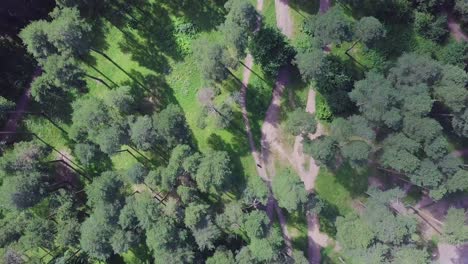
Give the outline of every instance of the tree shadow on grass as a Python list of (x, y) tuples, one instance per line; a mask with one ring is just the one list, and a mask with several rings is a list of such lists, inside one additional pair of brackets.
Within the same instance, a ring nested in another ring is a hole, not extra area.
[(246, 185), (246, 180), (241, 161), (239, 153), (235, 149), (233, 145), (228, 143), (222, 139), (219, 135), (213, 133), (208, 137), (207, 142), (211, 149), (218, 151), (225, 151), (228, 153), (231, 160), (232, 168), (232, 177), (230, 182), (228, 183), (229, 189), (231, 189), (238, 199), (241, 195), (243, 190)]
[(333, 171), (336, 181), (349, 191), (352, 198), (356, 198), (362, 195), (367, 191), (368, 187), (368, 172), (367, 168), (360, 172), (353, 168), (347, 163), (345, 163), (338, 168), (338, 169)]
[(225, 13), (224, 5), (227, 0), (207, 0), (203, 1), (195, 0), (173, 0), (171, 1), (167, 1), (167, 6), (174, 16), (183, 16), (186, 18), (198, 28), (202, 31), (207, 31), (215, 29), (216, 27), (224, 21), (224, 17)]

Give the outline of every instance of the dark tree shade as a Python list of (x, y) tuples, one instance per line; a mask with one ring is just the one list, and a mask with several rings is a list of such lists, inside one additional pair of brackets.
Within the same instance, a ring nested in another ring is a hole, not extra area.
[(125, 174), (127, 178), (131, 183), (135, 184), (139, 184), (143, 182), (148, 173), (148, 171), (144, 165), (140, 163), (136, 163), (128, 169)]

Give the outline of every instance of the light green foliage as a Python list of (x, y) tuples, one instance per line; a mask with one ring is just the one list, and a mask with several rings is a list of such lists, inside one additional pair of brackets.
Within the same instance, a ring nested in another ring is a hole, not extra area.
[(308, 31), (312, 33), (315, 38), (319, 41), (321, 45), (325, 45), (333, 43), (338, 44), (345, 41), (349, 41), (352, 37), (353, 33), (352, 28), (353, 27), (352, 20), (346, 16), (342, 8), (338, 6), (333, 7), (325, 13), (312, 18), (312, 20), (308, 24)]
[(242, 210), (242, 205), (236, 202), (232, 202), (225, 205), (224, 213), (217, 215), (216, 219), (216, 223), (223, 229), (231, 230), (234, 231), (238, 231), (243, 228), (244, 218), (245, 218), (244, 213)]
[(344, 217), (338, 217), (336, 221), (337, 233), (337, 240), (344, 248), (349, 249), (360, 249), (367, 248), (371, 243), (375, 236), (370, 228), (355, 214), (349, 214)]
[(451, 64), (458, 67), (463, 68), (465, 67), (465, 63), (468, 59), (468, 43), (463, 41), (458, 42), (458, 41), (453, 40), (443, 47), (443, 48), (438, 55), (438, 59), (444, 63), (449, 64)]
[(429, 254), (426, 250), (422, 249), (418, 249), (415, 247), (405, 246), (407, 247), (403, 247), (396, 252), (394, 256), (394, 259), (392, 263), (397, 264), (424, 264), (428, 263), (429, 259)]
[(250, 239), (254, 239), (259, 238), (257, 239), (265, 238), (268, 233), (269, 225), (268, 227), (269, 221), (265, 212), (256, 210), (248, 214), (245, 218), (244, 228), (246, 232), (246, 233)]
[(72, 125), (70, 129), (70, 134), (73, 138), (78, 140), (84, 138), (89, 135), (90, 139), (96, 138), (101, 129), (111, 122), (111, 118), (107, 108), (103, 101), (99, 99), (95, 98), (81, 98), (73, 103)]
[(443, 71), (443, 76), (439, 84), (435, 86), (434, 91), (435, 96), (441, 99), (444, 104), (449, 107), (452, 111), (457, 112), (461, 111), (466, 105), (468, 100), (468, 92), (466, 88), (466, 84), (468, 83), (468, 74), (463, 69), (456, 66), (449, 65), (445, 65)]
[(420, 162), (419, 158), (415, 155), (420, 146), (417, 142), (411, 139), (400, 133), (401, 134), (392, 135), (387, 138), (384, 142), (384, 150), (383, 154), (380, 159), (383, 165), (388, 166), (398, 171), (407, 173), (411, 173), (415, 171), (419, 166)]
[(162, 169), (161, 174), (161, 187), (165, 190), (170, 190), (175, 185), (177, 178), (182, 176), (187, 175), (187, 171), (184, 170), (183, 165), (185, 161), (192, 153), (190, 147), (186, 145), (177, 145), (172, 151), (170, 159), (168, 164), (166, 168)]
[(356, 26), (355, 33), (356, 37), (362, 41), (368, 46), (372, 46), (377, 41), (381, 39), (386, 36), (386, 31), (384, 27), (381, 22), (377, 19), (373, 17), (362, 17), (358, 22)]
[(468, 227), (465, 223), (466, 213), (463, 209), (450, 208), (447, 213), (444, 224), (443, 232), (443, 236), (446, 242), (455, 245), (465, 243), (468, 239)]
[(114, 124), (108, 127), (102, 128), (99, 133), (94, 140), (100, 147), (101, 151), (110, 155), (114, 154), (116, 151), (120, 150), (120, 148), (123, 144), (127, 143), (128, 137), (126, 133), (125, 129), (117, 124)]
[(22, 30), (19, 35), (25, 45), (28, 52), (35, 58), (39, 61), (46, 59), (50, 55), (57, 53), (57, 48), (53, 46), (53, 45), (48, 38), (47, 32), (49, 29), (49, 23), (44, 20), (38, 20), (31, 23)]
[(412, 182), (418, 185), (427, 187), (431, 188), (437, 187), (442, 180), (443, 180), (443, 176), (439, 170), (438, 170), (436, 165), (430, 160), (429, 159), (425, 159), (420, 162), (420, 165), (416, 172), (409, 175), (410, 178)]
[(301, 210), (303, 205), (307, 202), (307, 193), (305, 189), (304, 185), (299, 176), (289, 169), (282, 169), (274, 178), (272, 184), (272, 189), (274, 194), (278, 201), (279, 206), (291, 212)]
[(225, 65), (226, 59), (226, 55), (223, 47), (219, 44), (214, 43), (206, 39), (200, 39), (194, 45), (195, 54), (197, 55), (197, 61), (202, 74), (205, 80), (209, 82), (220, 82), (224, 80), (228, 77), (229, 71)]
[(303, 109), (297, 109), (287, 114), (288, 116), (284, 126), (287, 132), (291, 133), (292, 135), (297, 136), (301, 134), (305, 134), (305, 135), (314, 133), (316, 129), (316, 121), (314, 115), (304, 111)]
[(231, 179), (231, 172), (230, 159), (227, 152), (221, 151), (210, 151), (201, 158), (199, 166), (196, 173), (195, 178), (198, 188), (203, 192), (209, 192), (217, 194), (222, 190)]
[(83, 250), (92, 257), (103, 260), (107, 259), (113, 252), (112, 246), (109, 241), (114, 231), (111, 225), (108, 224), (107, 219), (101, 217), (97, 214), (93, 212), (90, 217), (85, 220), (81, 226), (80, 233), (81, 231), (80, 245)]
[(117, 201), (121, 194), (121, 190), (123, 183), (115, 172), (109, 171), (103, 173), (98, 177), (94, 179), (92, 183), (86, 187), (86, 193), (88, 197), (88, 201), (87, 202), (90, 206), (94, 207), (102, 203), (113, 203)]
[(4, 120), (6, 118), (7, 114), (4, 112), (9, 111), (10, 111), (14, 109), (15, 105), (16, 104), (7, 99), (1, 96), (0, 97), (0, 121)]
[(55, 227), (52, 221), (44, 219), (36, 218), (32, 218), (29, 222), (21, 239), (21, 241), (27, 249), (32, 249), (38, 247), (44, 247), (52, 250), (55, 233)]
[(209, 206), (202, 204), (190, 203), (188, 207), (186, 208), (184, 221), (185, 225), (191, 229), (196, 241), (200, 250), (209, 249), (214, 249), (214, 244), (221, 234), (217, 226), (212, 222), (210, 214), (208, 212)]
[(424, 145), (424, 151), (428, 157), (434, 160), (438, 160), (444, 156), (448, 153), (449, 145), (447, 140), (443, 136), (439, 136), (437, 137), (431, 141), (426, 141)]
[(231, 124), (234, 118), (233, 106), (228, 103), (224, 102), (219, 105), (220, 106), (213, 107), (213, 112), (215, 120), (215, 124), (217, 128), (223, 129), (228, 128)]
[(60, 89), (69, 90), (73, 88), (81, 88), (84, 84), (83, 77), (84, 79), (84, 74), (83, 70), (79, 67), (78, 63), (73, 57), (62, 55), (56, 55), (54, 54), (47, 57), (42, 66), (44, 72), (43, 74), (50, 76), (49, 80), (50, 80), (52, 86), (60, 88)]
[(269, 191), (266, 185), (260, 177), (250, 177), (246, 180), (248, 180), (246, 188), (244, 190), (242, 195), (243, 195), (242, 199), (246, 204), (250, 204), (254, 203), (259, 202), (262, 204), (266, 204), (269, 195)]
[(460, 169), (453, 175), (447, 180), (446, 187), (449, 193), (450, 192), (463, 191), (467, 189), (468, 187), (468, 171)]
[(80, 143), (81, 144), (76, 144), (74, 149), (74, 153), (79, 161), (79, 162), (85, 166), (90, 166), (95, 162), (98, 150), (96, 146), (92, 144)]
[(206, 260), (206, 264), (235, 264), (236, 262), (233, 254), (232, 251), (224, 249), (225, 248), (217, 248), (213, 255)]

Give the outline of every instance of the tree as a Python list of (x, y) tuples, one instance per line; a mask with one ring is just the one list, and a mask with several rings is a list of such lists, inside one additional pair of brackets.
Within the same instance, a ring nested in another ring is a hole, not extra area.
[(425, 142), (424, 147), (424, 151), (427, 156), (433, 160), (438, 160), (444, 157), (448, 152), (449, 147), (449, 143), (448, 142), (444, 136), (439, 136), (437, 137), (431, 141), (429, 141)]
[(106, 260), (113, 253), (113, 249), (110, 240), (114, 232), (113, 227), (107, 223), (106, 219), (104, 219), (94, 212), (90, 217), (85, 220), (81, 226), (80, 231), (81, 235), (80, 240), (80, 245), (83, 250), (92, 257), (102, 260)]
[(269, 231), (268, 237), (260, 239), (256, 238), (251, 240), (248, 246), (251, 254), (256, 261), (261, 262), (270, 262), (273, 260), (277, 259), (278, 254), (282, 245), (283, 245), (283, 240), (281, 232), (278, 227), (271, 227)]
[(289, 169), (284, 169), (275, 176), (272, 182), (272, 189), (275, 196), (278, 200), (278, 203), (280, 207), (284, 208), (290, 212), (293, 212), (297, 210), (301, 210), (303, 204), (307, 202), (307, 193), (303, 184), (298, 175), (294, 173)]
[(173, 147), (178, 144), (183, 144), (189, 142), (190, 133), (186, 121), (183, 110), (178, 106), (173, 104), (169, 104), (165, 109), (158, 113), (154, 115), (153, 119), (154, 121), (153, 125), (156, 130), (156, 132), (160, 137), (164, 139), (169, 147)]
[(228, 103), (224, 102), (217, 107), (212, 107), (213, 112), (215, 117), (215, 123), (218, 128), (223, 129), (229, 127), (234, 118), (234, 114), (232, 105)]
[(301, 134), (305, 134), (305, 135), (314, 133), (316, 129), (316, 123), (315, 116), (299, 108), (289, 113), (286, 121), (284, 126), (287, 132), (291, 133), (292, 135), (297, 136)]
[(466, 23), (468, 22), (468, 4), (463, 0), (455, 0), (455, 4), (454, 8), (455, 12), (456, 12), (460, 15), (463, 22)]
[(456, 134), (462, 137), (468, 137), (468, 108), (465, 109), (465, 110), (455, 115), (452, 120), (452, 125), (454, 130)]
[(44, 176), (36, 170), (27, 174), (22, 173), (18, 174), (13, 177), (8, 177), (3, 179), (2, 185), (0, 188), (0, 196), (2, 203), (8, 208), (14, 209), (21, 210), (31, 207), (39, 203), (46, 194), (47, 183), (40, 180)]
[(27, 50), (36, 60), (41, 61), (45, 60), (49, 56), (58, 52), (57, 48), (49, 41), (48, 37), (49, 23), (44, 20), (38, 20), (29, 24), (21, 31), (19, 35), (25, 45)]
[(59, 245), (63, 247), (76, 246), (79, 244), (80, 230), (80, 225), (77, 220), (78, 219), (70, 219), (72, 220), (65, 221), (61, 221), (57, 226), (57, 232), (55, 236), (55, 244)]
[(201, 160), (195, 176), (196, 183), (198, 188), (203, 192), (207, 192), (218, 193), (222, 188), (226, 187), (226, 185), (230, 180), (231, 175), (230, 160), (228, 153), (224, 151), (210, 151), (204, 155)]
[(406, 246), (401, 248), (394, 254), (394, 258), (392, 263), (397, 264), (423, 264), (428, 263), (430, 257), (427, 251), (423, 249), (418, 249), (415, 247), (410, 246)]
[(411, 116), (406, 116), (403, 121), (403, 132), (410, 138), (416, 141), (421, 143), (430, 141), (442, 133), (442, 128), (440, 124), (434, 119), (426, 117), (422, 118)]
[(192, 151), (190, 147), (186, 145), (177, 145), (172, 151), (167, 167), (161, 170), (161, 188), (164, 190), (169, 190), (176, 185), (176, 182), (178, 178), (189, 174), (184, 170), (183, 165), (184, 161), (191, 155), (192, 155)]
[(448, 243), (456, 245), (461, 244), (468, 241), (468, 228), (465, 224), (465, 216), (466, 212), (462, 209), (449, 208), (446, 216), (444, 224), (443, 233), (444, 240)]
[(245, 219), (243, 227), (244, 228), (247, 235), (251, 240), (264, 238), (268, 235), (269, 227), (269, 221), (267, 215), (262, 211), (255, 210), (251, 212), (245, 217)]
[(187, 207), (185, 211), (185, 216), (184, 221), (185, 225), (191, 229), (200, 250), (209, 249), (214, 249), (214, 242), (218, 239), (221, 234), (219, 229), (212, 223), (211, 217), (208, 213), (209, 206), (204, 204), (190, 203)]
[(465, 87), (468, 82), (468, 74), (463, 69), (456, 66), (449, 65), (445, 65), (443, 71), (443, 76), (439, 84), (434, 87), (434, 93), (437, 98), (442, 99), (440, 100), (454, 112), (459, 112), (465, 107), (468, 100), (468, 92)]
[(452, 192), (463, 191), (467, 189), (468, 187), (468, 171), (460, 169), (455, 174), (448, 178), (447, 182), (446, 183), (446, 187), (448, 192)]
[(133, 95), (130, 87), (128, 86), (121, 86), (117, 88), (109, 91), (107, 95), (104, 100), (108, 106), (113, 108), (117, 110), (119, 112), (124, 114), (128, 114), (133, 113), (136, 107), (136, 101), (134, 95)]
[(102, 100), (98, 99), (94, 97), (89, 97), (87, 98), (83, 98), (76, 100), (73, 104), (72, 125), (70, 129), (70, 133), (71, 137), (79, 141), (89, 136), (90, 139), (95, 139), (98, 135), (101, 129), (107, 126), (111, 122), (111, 118), (108, 109)]
[(384, 27), (381, 22), (377, 19), (373, 17), (362, 17), (358, 22), (356, 26), (355, 34), (358, 39), (362, 41), (365, 45), (370, 46), (374, 45), (376, 42), (385, 37), (386, 31)]
[(420, 147), (419, 143), (407, 137), (404, 134), (400, 133), (398, 134), (390, 135), (384, 140), (383, 145), (383, 153), (380, 158), (380, 162), (384, 165), (392, 168), (400, 172), (409, 173), (414, 173), (419, 166), (420, 162), (419, 158), (415, 155)]
[(416, 172), (411, 174), (409, 176), (412, 182), (420, 186), (423, 186), (431, 188), (437, 187), (440, 184), (444, 177), (442, 173), (438, 170), (437, 166), (430, 160), (429, 159), (425, 159), (420, 162), (420, 165)]
[(448, 44), (444, 46), (440, 54), (439, 55), (438, 59), (444, 63), (453, 65), (461, 68), (465, 68), (465, 64), (468, 60), (468, 43), (463, 41), (460, 41), (460, 42), (452, 40)]
[(351, 141), (351, 142), (343, 146), (342, 145), (341, 151), (344, 158), (348, 160), (351, 164), (351, 165), (359, 167), (366, 164), (368, 160), (368, 157), (371, 151), (371, 148), (366, 142), (362, 141)]
[(323, 45), (331, 44), (332, 43), (339, 44), (345, 41), (349, 41), (352, 37), (353, 32), (352, 31), (352, 20), (346, 16), (342, 8), (338, 6), (334, 6), (324, 14), (311, 18), (312, 20), (309, 24), (308, 22), (309, 27), (308, 31), (313, 33), (313, 36)]
[(42, 65), (44, 73), (50, 76), (49, 80), (54, 87), (59, 87), (60, 89), (69, 90), (73, 88), (82, 88), (85, 84), (83, 79), (85, 74), (83, 70), (79, 66), (77, 61), (73, 57), (62, 55), (56, 55), (54, 54), (47, 57)]
[(13, 110), (16, 104), (7, 99), (1, 96), (0, 97), (0, 121), (6, 120), (5, 119), (7, 115), (5, 112)]
[(399, 58), (396, 66), (391, 69), (388, 78), (392, 83), (398, 86), (408, 85), (409, 86), (415, 85), (423, 83), (430, 87), (436, 83), (442, 76), (442, 68), (438, 62), (428, 57), (415, 54), (416, 53), (406, 53)]
[(139, 148), (143, 150), (148, 150), (155, 147), (158, 141), (158, 136), (155, 129), (153, 125), (152, 118), (148, 116), (138, 116), (134, 122), (130, 124), (130, 136), (133, 143)]
[(140, 163), (136, 163), (128, 169), (125, 175), (130, 182), (134, 184), (139, 184), (143, 182), (148, 173), (148, 171), (144, 165)]
[(252, 33), (256, 26), (258, 18), (258, 14), (255, 8), (252, 4), (247, 1), (242, 0), (240, 1), (235, 1), (231, 0), (231, 1), (226, 2), (225, 7), (228, 12), (226, 19), (224, 23), (221, 27), (221, 30), (224, 34), (227, 44), (233, 46), (237, 57), (239, 59), (243, 56), (248, 42), (248, 38)]
[(220, 44), (214, 43), (206, 39), (201, 39), (194, 44), (194, 52), (197, 56), (197, 61), (201, 72), (205, 80), (211, 82), (220, 82), (226, 79), (230, 72), (226, 65), (227, 56), (226, 55), (223, 48)]
[(114, 154), (120, 149), (123, 144), (127, 143), (128, 136), (124, 128), (118, 124), (112, 124), (111, 126), (101, 129), (97, 135), (94, 140), (100, 147), (101, 151), (110, 155)]
[(334, 160), (336, 148), (336, 143), (331, 137), (327, 136), (322, 136), (314, 140), (311, 140), (307, 138), (304, 139), (303, 149), (304, 153), (311, 155), (319, 164), (327, 165), (332, 163), (330, 161)]
[(108, 203), (113, 203), (118, 200), (121, 196), (121, 188), (123, 187), (123, 183), (115, 172), (109, 171), (103, 173), (98, 177), (94, 179), (92, 183), (86, 187), (86, 193), (88, 197), (88, 204), (93, 207), (103, 202)]
[(91, 166), (96, 160), (98, 154), (98, 150), (96, 146), (97, 145), (86, 143), (80, 143), (75, 145), (74, 149), (74, 153), (80, 163), (87, 167)]
[(294, 62), (297, 66), (301, 74), (302, 79), (307, 82), (316, 79), (320, 76), (325, 73), (329, 66), (327, 65), (329, 61), (326, 58), (327, 55), (320, 49), (315, 49), (311, 51), (300, 52), (296, 54)]
[(121, 229), (117, 229), (114, 233), (110, 239), (110, 241), (113, 251), (118, 254), (124, 253), (126, 252), (133, 247), (137, 246), (139, 241), (138, 236), (138, 235), (131, 231), (125, 231)]
[(242, 205), (236, 202), (232, 202), (225, 205), (224, 211), (222, 214), (218, 214), (216, 218), (216, 222), (217, 224), (220, 228), (235, 232), (240, 231), (243, 229), (243, 225), (245, 216), (243, 211), (242, 210)]
[(244, 190), (242, 196), (242, 200), (247, 204), (255, 204), (258, 202), (262, 204), (266, 204), (268, 199), (269, 193), (269, 191), (266, 185), (260, 177), (249, 177), (247, 181), (247, 186)]
[(86, 54), (90, 47), (90, 43), (91, 39), (89, 35), (91, 31), (91, 27), (85, 20), (80, 17), (79, 10), (75, 8), (56, 8), (50, 15), (53, 19), (48, 28), (47, 35), (49, 40), (57, 49), (60, 53), (65, 54), (75, 55), (77, 56)]
[(415, 18), (414, 25), (417, 32), (426, 38), (437, 42), (442, 41), (446, 37), (448, 33), (447, 24), (447, 16), (443, 15), (438, 15), (436, 19), (432, 14), (423, 12), (415, 12)]
[(389, 127), (393, 128), (397, 127), (401, 119), (401, 115), (397, 103), (398, 94), (395, 89), (393, 89), (391, 82), (387, 80), (384, 76), (374, 71), (366, 72), (366, 78), (355, 83), (354, 88), (349, 94), (350, 99), (358, 106), (360, 111), (365, 118), (372, 122), (379, 124), (384, 124)]
[(21, 239), (22, 242), (27, 249), (32, 249), (38, 247), (44, 247), (48, 249), (53, 249), (53, 243), (55, 235), (55, 227), (52, 221), (44, 219), (36, 218), (32, 218), (29, 222)]
[(213, 255), (206, 260), (206, 264), (235, 264), (236, 262), (233, 254), (232, 251), (222, 248), (217, 248)]
[[(253, 37), (250, 42), (249, 49), (256, 63), (259, 63), (265, 73), (269, 76), (276, 76), (280, 68), (290, 63), (290, 62), (295, 55), (295, 51), (288, 43), (284, 36), (276, 29), (268, 27), (262, 27)], [(276, 54), (276, 56), (271, 57), (271, 54)]]
[(355, 214), (349, 214), (344, 217), (338, 217), (335, 224), (337, 229), (336, 237), (341, 246), (347, 249), (364, 249), (371, 245), (372, 241), (375, 236), (370, 228)]

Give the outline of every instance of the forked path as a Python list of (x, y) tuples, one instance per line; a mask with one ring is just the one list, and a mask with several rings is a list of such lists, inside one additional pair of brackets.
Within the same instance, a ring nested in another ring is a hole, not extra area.
[[(249, 53), (244, 61), (245, 67), (243, 74), (241, 93), (241, 110), (244, 123), (248, 138), (249, 144), (253, 158), (257, 165), (256, 169), (258, 174), (266, 183), (270, 191), (272, 195), (270, 177), (269, 179), (266, 169), (268, 165), (264, 162), (263, 155), (257, 151), (251, 130), (251, 126), (248, 117), (246, 98), (247, 98), (247, 89), (251, 73), (251, 69), (253, 65), (253, 58)], [(278, 219), (280, 223), (288, 254), (292, 256), (292, 248), (291, 239), (287, 229), (285, 217), (275, 198), (270, 194), (266, 210), (271, 221), (274, 221), (274, 213), (278, 214)], [(257, 0), (257, 11), (261, 12), (263, 8), (263, 0)], [(261, 21), (258, 21), (257, 30), (259, 29)]]

